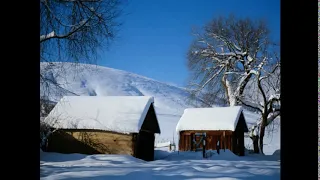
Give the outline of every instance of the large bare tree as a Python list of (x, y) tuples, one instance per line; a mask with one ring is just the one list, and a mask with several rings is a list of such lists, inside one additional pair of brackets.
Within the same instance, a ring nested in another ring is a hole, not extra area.
[(63, 63), (50, 63), (53, 62), (72, 62), (73, 66), (79, 63), (86, 63), (95, 64), (97, 59), (99, 50), (104, 50), (109, 47), (110, 42), (114, 39), (120, 24), (118, 18), (121, 13), (121, 7), (120, 0), (40, 0), (40, 62), (47, 62), (51, 65), (41, 66), (40, 77), (41, 91), (41, 98), (44, 99), (49, 97), (51, 93), (62, 93), (69, 90), (63, 89), (63, 86), (55, 81), (54, 77), (50, 71), (52, 68), (59, 69), (58, 75), (62, 76), (69, 71)]
[[(248, 19), (240, 19), (231, 15), (228, 17), (219, 17), (214, 19), (199, 30), (194, 32), (195, 39), (192, 43), (188, 53), (188, 67), (191, 72), (192, 79), (190, 85), (190, 91), (196, 96), (205, 97), (204, 101), (205, 106), (211, 106), (218, 99), (225, 99), (228, 105), (232, 106), (239, 105), (243, 105), (242, 99), (247, 95), (251, 96), (250, 92), (245, 94), (245, 90), (249, 82), (262, 75), (266, 74), (270, 74), (272, 67), (277, 64), (276, 54), (278, 45), (269, 40), (269, 31), (265, 22), (261, 20), (255, 21)], [(245, 104), (252, 109), (255, 109), (261, 112), (259, 108)], [(260, 114), (263, 116), (267, 116), (267, 114)], [(269, 104), (265, 104), (267, 109)], [(266, 92), (262, 89), (261, 93)], [(254, 104), (260, 104), (255, 101)]]

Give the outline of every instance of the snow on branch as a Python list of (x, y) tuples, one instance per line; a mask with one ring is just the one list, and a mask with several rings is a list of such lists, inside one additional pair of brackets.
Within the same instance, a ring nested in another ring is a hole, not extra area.
[(83, 20), (78, 24), (77, 25), (73, 25), (70, 30), (70, 31), (64, 34), (59, 35), (53, 32), (55, 31), (52, 31), (51, 35), (50, 32), (48, 37), (48, 35), (40, 36), (40, 43), (41, 43), (47, 40), (54, 38), (60, 38), (58, 39), (66, 38), (70, 36), (78, 31), (87, 24), (92, 17), (92, 15), (89, 19)]
[[(280, 117), (281, 113), (279, 109), (277, 110), (276, 110), (268, 114), (266, 125), (267, 126), (275, 120), (273, 119), (276, 119), (279, 115)], [(258, 122), (257, 120), (257, 127), (261, 126), (262, 122), (263, 122), (261, 118)]]
[(247, 58), (249, 62), (252, 62), (253, 60), (253, 58), (249, 55), (248, 54)]
[(263, 59), (257, 67), (257, 70), (253, 69), (251, 69), (249, 73), (255, 74), (258, 78), (258, 79), (262, 79), (260, 77), (262, 69), (263, 69), (263, 67), (267, 61), (267, 59), (269, 58), (265, 57)]
[(258, 66), (258, 71), (260, 71), (263, 67), (264, 65), (267, 61), (267, 57), (264, 57), (262, 61)]
[(274, 75), (274, 72), (278, 69), (276, 68), (280, 68), (281, 64), (280, 66), (280, 62), (279, 64), (278, 62), (271, 72), (263, 71), (268, 75), (260, 77), (259, 80), (259, 81), (263, 81), (262, 80), (267, 78), (271, 76), (273, 73)]
[(280, 111), (281, 110), (275, 110), (275, 111), (269, 114), (267, 118), (267, 126), (269, 124), (276, 118), (281, 114)]
[(41, 35), (40, 38), (40, 42), (44, 41), (45, 39), (52, 38), (55, 36), (55, 32), (53, 31), (51, 32), (46, 35)]
[[(240, 51), (241, 53), (242, 49), (241, 48), (236, 45), (236, 44), (231, 42), (227, 40), (228, 39), (220, 35), (218, 35), (214, 33), (210, 33), (208, 34), (215, 38), (221, 41), (231, 50), (235, 52)], [(243, 55), (246, 55), (247, 53), (248, 52), (244, 52)]]
[(246, 72), (245, 74), (241, 72), (225, 72), (225, 75), (234, 74), (236, 74), (240, 76), (247, 76)]
[(221, 56), (236, 56), (236, 53), (232, 52), (227, 52), (225, 53), (216, 53), (216, 55)]
[(207, 45), (207, 47), (212, 48), (213, 48), (213, 46), (203, 39), (198, 41), (199, 43), (203, 43)]
[(214, 74), (201, 86), (199, 90), (203, 89), (209, 82), (213, 80), (216, 76), (220, 74), (220, 72), (225, 68), (223, 67), (222, 67)]
[(245, 83), (248, 79), (249, 78), (251, 77), (251, 74), (255, 73), (252, 71), (248, 72), (250, 73), (244, 72), (242, 76), (243, 76), (239, 81), (237, 88), (235, 91), (236, 94), (237, 92), (239, 97), (240, 94), (240, 90), (244, 88)]
[(64, 34), (58, 34), (53, 31), (50, 33), (46, 35), (41, 35), (40, 38), (40, 43), (53, 38), (57, 38), (61, 39), (66, 38), (70, 36), (81, 29), (82, 27), (87, 26), (88, 26), (88, 22), (95, 16), (101, 18), (94, 10), (93, 8), (90, 8), (84, 4), (82, 3), (85, 2), (98, 2), (102, 0), (73, 0), (75, 1), (68, 0), (70, 1), (65, 0), (65, 2), (78, 2), (82, 4), (85, 7), (89, 9), (91, 13), (90, 17), (86, 18), (82, 20), (77, 24), (69, 25), (64, 24), (59, 18), (55, 16), (55, 14), (49, 6), (47, 1), (41, 1), (45, 6), (46, 8), (57, 22), (63, 26), (68, 27), (70, 28), (69, 32), (67, 32)]
[(280, 99), (280, 94), (278, 93), (276, 94), (274, 94), (270, 95), (269, 99), (268, 100), (269, 102), (274, 101), (279, 101)]
[(249, 72), (249, 74), (253, 74), (258, 75), (258, 71), (257, 70), (251, 69)]

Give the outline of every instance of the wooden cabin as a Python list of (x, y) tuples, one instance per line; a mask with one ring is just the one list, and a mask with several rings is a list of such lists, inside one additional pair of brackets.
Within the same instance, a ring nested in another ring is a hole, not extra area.
[(57, 104), (45, 119), (45, 121), (50, 123), (55, 129), (48, 139), (47, 151), (51, 152), (68, 153), (95, 154), (127, 154), (146, 161), (150, 161), (154, 160), (154, 156), (155, 132), (160, 134), (160, 130), (155, 110), (153, 105), (154, 101), (153, 97), (141, 96), (65, 96)]
[(245, 147), (244, 146), (244, 133), (249, 131), (248, 130), (247, 124), (244, 116), (242, 106), (235, 106), (233, 107), (226, 107), (204, 108), (190, 108), (185, 110), (177, 125), (176, 130), (179, 134), (179, 151), (193, 151), (204, 146), (200, 142), (197, 148), (197, 143), (200, 137), (195, 135), (198, 133), (205, 133), (205, 150), (216, 150), (218, 142), (219, 141), (220, 146), (220, 150), (227, 149), (240, 156), (244, 156)]

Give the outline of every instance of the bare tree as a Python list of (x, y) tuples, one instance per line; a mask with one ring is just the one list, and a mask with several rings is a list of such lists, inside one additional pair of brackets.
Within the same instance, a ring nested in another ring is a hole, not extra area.
[(116, 37), (117, 29), (120, 25), (118, 18), (121, 13), (121, 1), (117, 0), (40, 0), (40, 62), (45, 62), (49, 64), (41, 66), (40, 76), (41, 94), (41, 98), (48, 100), (51, 94), (57, 94), (72, 93), (63, 87), (63, 85), (56, 82), (54, 77), (51, 72), (52, 69), (61, 69), (55, 75), (65, 76), (68, 71), (67, 67), (62, 63), (51, 63), (54, 62), (73, 62), (72, 65), (77, 66), (78, 63), (86, 63), (95, 64), (98, 56), (98, 51), (107, 49), (111, 41)]
[(237, 19), (233, 16), (229, 16), (228, 18), (221, 17), (214, 19), (205, 26), (203, 30), (194, 34), (196, 38), (192, 44), (188, 53), (188, 66), (192, 74), (193, 79), (190, 87), (193, 91), (194, 94), (199, 94), (205, 90), (216, 96), (220, 94), (220, 98), (225, 98), (230, 106), (238, 105), (238, 99), (243, 93), (246, 86), (253, 74), (251, 70), (257, 69), (262, 61), (266, 59), (266, 57), (270, 43), (268, 37), (269, 32), (264, 22), (262, 21), (254, 22), (249, 19)]
[(41, 62), (63, 61), (68, 57), (67, 61), (82, 62), (80, 61), (92, 62), (97, 52), (97, 48), (102, 46), (105, 43), (107, 43), (115, 37), (116, 29), (119, 25), (116, 21), (121, 11), (119, 10), (120, 1), (116, 0), (40, 0), (40, 59)]
[(279, 58), (274, 65), (270, 68), (265, 68), (268, 70), (264, 70), (262, 67), (259, 71), (255, 71), (255, 79), (252, 80), (252, 86), (249, 85), (248, 89), (245, 89), (252, 95), (246, 95), (239, 98), (242, 104), (249, 107), (256, 109), (261, 115), (261, 117), (257, 124), (252, 127), (251, 131), (257, 131), (256, 135), (255, 133), (250, 133), (250, 137), (254, 142), (254, 147), (256, 147), (257, 140), (259, 139), (259, 150), (254, 149), (255, 153), (260, 151), (263, 155), (263, 141), (265, 134), (266, 127), (274, 121), (278, 117), (281, 115), (280, 109), (281, 107), (280, 80), (280, 63)]
[[(261, 113), (260, 133), (260, 148), (263, 149), (263, 139), (265, 127), (269, 124), (269, 120), (273, 117), (277, 117), (280, 111), (273, 109), (275, 102), (279, 102), (280, 98), (269, 92), (273, 87), (271, 82), (279, 82), (270, 76), (276, 71), (279, 66), (279, 60), (276, 53), (278, 48), (277, 44), (271, 42), (269, 38), (269, 31), (264, 21), (253, 21), (249, 19), (238, 19), (231, 15), (227, 18), (221, 17), (214, 19), (205, 26), (200, 31), (193, 33), (196, 37), (191, 46), (188, 53), (188, 65), (192, 78), (190, 86), (193, 96), (197, 95), (203, 98), (205, 106), (211, 106), (216, 103), (217, 99), (225, 99), (228, 105), (232, 106), (239, 105), (244, 105)], [(252, 97), (253, 92), (246, 90), (251, 82), (258, 87), (258, 91), (262, 98), (261, 101), (256, 100), (249, 103), (244, 101), (245, 97)], [(266, 83), (268, 79), (271, 83)], [(268, 97), (272, 97), (269, 102)]]

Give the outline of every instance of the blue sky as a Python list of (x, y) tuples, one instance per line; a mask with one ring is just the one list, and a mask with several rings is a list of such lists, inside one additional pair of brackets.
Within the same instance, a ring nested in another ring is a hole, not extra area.
[(179, 86), (184, 86), (187, 84), (188, 72), (186, 65), (186, 54), (192, 40), (191, 30), (192, 26), (201, 27), (213, 18), (219, 16), (227, 16), (231, 13), (239, 17), (249, 17), (253, 19), (265, 19), (267, 22), (271, 31), (271, 35), (273, 39), (280, 40), (280, 0), (130, 0), (124, 9), (124, 13), (129, 13), (121, 18), (124, 23), (121, 28), (118, 37), (108, 50), (101, 54), (98, 63), (100, 65), (123, 70), (131, 72), (164, 82), (175, 84)]

